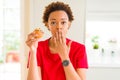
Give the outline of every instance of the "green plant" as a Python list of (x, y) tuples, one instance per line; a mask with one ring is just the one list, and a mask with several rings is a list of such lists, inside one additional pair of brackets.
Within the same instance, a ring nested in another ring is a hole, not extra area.
[(91, 40), (93, 44), (93, 49), (98, 49), (99, 47), (99, 43), (98, 42), (99, 36), (93, 36)]

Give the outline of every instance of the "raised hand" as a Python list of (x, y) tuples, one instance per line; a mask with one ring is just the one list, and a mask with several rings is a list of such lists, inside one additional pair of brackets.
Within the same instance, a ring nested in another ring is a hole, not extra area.
[(53, 43), (51, 48), (50, 48), (52, 52), (58, 53), (60, 57), (66, 56), (67, 55), (68, 56), (70, 48), (72, 41), (68, 42), (68, 44), (66, 44), (66, 38), (63, 31), (62, 30), (58, 30), (51, 39), (52, 44)]
[(28, 35), (26, 42), (27, 46), (31, 49), (36, 49), (37, 47), (38, 42), (41, 37), (43, 36), (43, 32), (39, 29), (38, 28), (36, 29), (32, 32), (29, 34)]

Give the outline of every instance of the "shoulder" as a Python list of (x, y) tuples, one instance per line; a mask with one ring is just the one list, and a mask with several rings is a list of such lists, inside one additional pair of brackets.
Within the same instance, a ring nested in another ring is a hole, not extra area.
[(39, 41), (38, 44), (45, 44), (50, 40), (48, 39), (44, 39), (46, 40)]
[(48, 44), (49, 39), (46, 39), (38, 42), (38, 47), (41, 47), (49, 45)]
[(74, 41), (72, 41), (72, 44), (75, 46), (80, 47), (84, 47), (85, 45), (81, 43)]
[(68, 39), (68, 43), (70, 41), (72, 41), (71, 48), (70, 47), (70, 52), (75, 54), (76, 52), (76, 56), (78, 54), (79, 55), (80, 54), (81, 55), (86, 53), (86, 50), (85, 45), (79, 42), (72, 40)]
[(72, 41), (71, 47), (78, 48), (85, 48), (85, 45), (79, 42), (72, 40), (68, 39), (68, 43), (70, 41)]

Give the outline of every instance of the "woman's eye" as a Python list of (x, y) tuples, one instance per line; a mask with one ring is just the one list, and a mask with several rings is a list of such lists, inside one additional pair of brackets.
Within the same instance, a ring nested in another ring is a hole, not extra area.
[(56, 25), (56, 22), (51, 22), (51, 25)]
[(61, 23), (63, 24), (63, 25), (67, 23), (65, 21)]

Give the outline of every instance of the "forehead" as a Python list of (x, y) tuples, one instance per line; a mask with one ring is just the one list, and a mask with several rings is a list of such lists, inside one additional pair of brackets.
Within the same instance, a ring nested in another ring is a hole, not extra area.
[(50, 20), (68, 20), (68, 16), (66, 12), (61, 10), (59, 11), (55, 11), (51, 13), (50, 12), (49, 19)]

